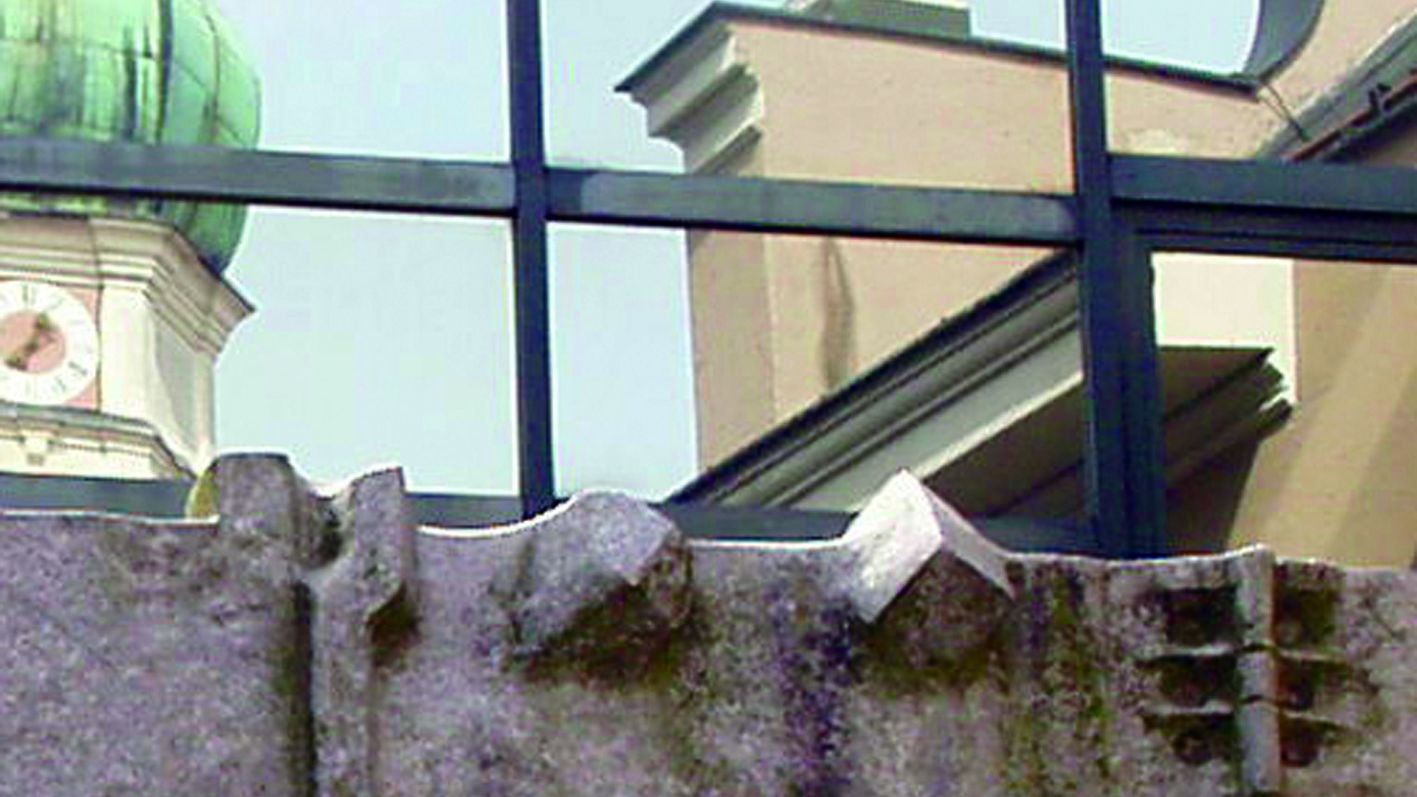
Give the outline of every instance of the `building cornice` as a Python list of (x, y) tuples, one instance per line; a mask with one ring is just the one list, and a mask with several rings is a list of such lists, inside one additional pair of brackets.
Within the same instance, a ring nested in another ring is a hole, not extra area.
[(666, 138), (680, 147), (684, 154), (686, 170), (698, 173), (713, 173), (762, 137), (760, 123), (765, 112), (763, 96), (757, 76), (743, 58), (740, 40), (725, 26), (710, 28), (689, 42), (655, 74), (644, 81), (631, 93), (634, 100), (647, 109), (647, 128), (651, 136)]
[(141, 420), (72, 407), (39, 407), (0, 401), (0, 439), (41, 440), (47, 448), (89, 449), (98, 452), (121, 449), (136, 457), (149, 461), (154, 472), (168, 477), (190, 476), (195, 472), (192, 464), (168, 446), (155, 426)]
[(237, 324), (253, 311), (254, 307), (224, 279), (213, 275), (203, 265), (197, 253), (176, 230), (161, 224), (120, 219), (92, 218), (89, 222), (99, 262), (100, 275), (105, 279), (128, 280), (142, 282), (156, 312), (194, 348), (216, 356)]
[[(683, 54), (696, 48), (701, 37), (715, 35), (728, 24), (746, 22), (793, 29), (826, 31), (932, 44), (940, 47), (999, 54), (1061, 65), (1065, 64), (1066, 56), (1062, 49), (933, 31), (906, 31), (874, 25), (813, 17), (790, 11), (715, 2), (672, 36), (662, 47), (633, 69), (616, 87), (616, 91), (635, 95), (645, 86), (657, 80), (666, 69), (672, 73)], [(1119, 71), (1143, 74), (1174, 81), (1196, 83), (1253, 95), (1260, 87), (1259, 76), (1243, 71), (1229, 74), (1126, 57), (1108, 57), (1108, 67)], [(1312, 29), (1301, 32), (1305, 38), (1274, 36), (1266, 46), (1287, 53), (1297, 52)], [(1287, 17), (1279, 10), (1270, 13), (1269, 24), (1274, 26)], [(1264, 0), (1266, 8), (1273, 6), (1278, 9), (1286, 0)], [(1301, 0), (1304, 6), (1323, 0)], [(1262, 33), (1256, 42), (1267, 41)]]
[[(670, 500), (761, 506), (848, 510), (902, 467), (927, 480), (989, 486), (988, 505), (969, 507), (982, 512), (1045, 508), (1068, 512), (1080, 470), (1082, 376), (1076, 272), (1065, 258), (1055, 257), (1036, 265), (979, 305), (949, 320), (896, 355), (778, 427), (680, 489)], [(1178, 342), (1161, 346), (1162, 368), (1178, 379), (1164, 418), (1169, 481), (1174, 484), (1234, 444), (1261, 435), (1288, 416), (1291, 406), (1282, 374), (1269, 363), (1269, 350), (1253, 345), (1209, 346)], [(1005, 431), (1064, 423), (1077, 425), (1076, 434), (1051, 441), (1034, 440), (1032, 461), (1011, 467), (1009, 480), (979, 475), (999, 468), (1000, 452), (992, 449)]]
[(1350, 159), (1353, 153), (1410, 117), (1417, 106), (1417, 11), (1399, 25), (1339, 81), (1304, 108), (1256, 152), (1259, 157), (1303, 161), (1340, 161)]
[[(1076, 308), (1074, 267), (1068, 258), (1054, 257), (1039, 263), (978, 304), (947, 321), (892, 356), (708, 470), (675, 493), (670, 500), (713, 502), (730, 499), (737, 502), (748, 484), (771, 476), (790, 461), (822, 463), (822, 454), (849, 451), (869, 438), (880, 440), (879, 427), (900, 425), (924, 408), (907, 406), (906, 396), (926, 396), (906, 388), (922, 382), (945, 361), (982, 341), (991, 352), (1002, 353), (1023, 340), (1045, 334)], [(1023, 325), (1007, 331), (1008, 319), (1024, 319)], [(1024, 309), (1052, 307), (1053, 313)], [(868, 424), (861, 421), (868, 412), (875, 417)], [(1071, 300), (1058, 301), (1070, 292)]]
[(0, 273), (18, 276), (31, 273), (36, 265), (43, 264), (45, 280), (72, 287), (97, 288), (104, 284), (130, 283), (141, 287), (154, 309), (192, 348), (217, 355), (233, 328), (254, 310), (251, 304), (224, 279), (213, 275), (202, 263), (197, 253), (175, 229), (161, 223), (98, 217), (39, 215), (9, 213), (0, 227)]

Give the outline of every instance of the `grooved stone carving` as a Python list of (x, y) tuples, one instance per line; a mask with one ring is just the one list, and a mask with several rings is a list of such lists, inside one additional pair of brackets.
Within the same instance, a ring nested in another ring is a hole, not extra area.
[(909, 476), (892, 480), (839, 540), (798, 544), (688, 542), (667, 518), (625, 496), (592, 494), (525, 524), (463, 533), (413, 525), (398, 471), (380, 471), (327, 492), (310, 487), (276, 456), (221, 459), (193, 505), (216, 514), (175, 523), (85, 514), (0, 513), (0, 793), (50, 796), (231, 794), (348, 797), (574, 795), (716, 796), (1165, 797), (1406, 797), (1417, 777), (1417, 576), (1409, 572), (1361, 571), (1278, 559), (1260, 548), (1223, 556), (1126, 563), (1003, 552)]

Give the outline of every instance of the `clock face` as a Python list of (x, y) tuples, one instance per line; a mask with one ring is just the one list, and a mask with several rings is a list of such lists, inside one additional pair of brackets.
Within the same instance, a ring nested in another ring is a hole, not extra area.
[(64, 289), (46, 283), (18, 280), (0, 282), (0, 399), (20, 403), (40, 405), (60, 405), (75, 399), (92, 383), (97, 374), (99, 362), (98, 335), (92, 315), (82, 302)]

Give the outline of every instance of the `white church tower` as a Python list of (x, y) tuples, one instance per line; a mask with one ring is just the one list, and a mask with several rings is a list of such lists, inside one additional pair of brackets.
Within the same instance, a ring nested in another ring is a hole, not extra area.
[[(222, 277), (245, 227), (245, 208), (225, 205), (26, 194), (0, 194), (0, 472), (168, 479), (200, 472), (214, 454), (213, 366), (231, 331), (252, 309)], [(179, 145), (254, 147), (258, 136), (260, 103), (258, 79), (207, 0), (0, 0), (0, 135)]]

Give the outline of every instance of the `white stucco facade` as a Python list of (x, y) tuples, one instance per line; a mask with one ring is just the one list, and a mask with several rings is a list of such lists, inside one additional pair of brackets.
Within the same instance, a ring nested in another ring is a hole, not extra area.
[(15, 215), (0, 221), (0, 281), (19, 280), (41, 282), (59, 287), (88, 303), (99, 329), (100, 360), (97, 379), (85, 398), (61, 406), (41, 407), (6, 402), (0, 415), (0, 470), (12, 472), (135, 478), (168, 478), (200, 472), (215, 454), (213, 371), (215, 362), (233, 328), (253, 309), (228, 283), (211, 273), (180, 234), (162, 224), (107, 218)]

